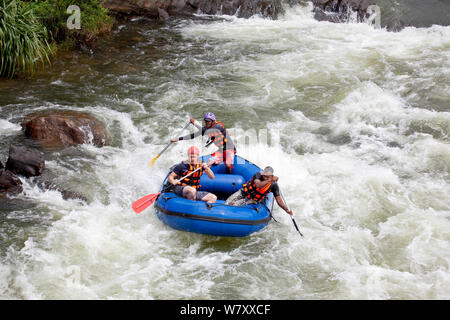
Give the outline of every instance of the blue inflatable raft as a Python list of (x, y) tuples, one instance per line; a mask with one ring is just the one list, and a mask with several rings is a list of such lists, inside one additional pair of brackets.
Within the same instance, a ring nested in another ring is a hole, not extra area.
[[(239, 190), (255, 173), (262, 169), (239, 156), (235, 156), (233, 174), (226, 174), (225, 164), (213, 165), (211, 168), (215, 175), (215, 179), (210, 179), (206, 174), (202, 174), (200, 182), (201, 188), (198, 190), (213, 192), (218, 198), (215, 204), (207, 204), (206, 202), (189, 200), (178, 196), (172, 192), (163, 192), (155, 202), (156, 214), (161, 221), (172, 228), (185, 231), (218, 236), (243, 237), (260, 230), (269, 224), (273, 207), (274, 197), (271, 192), (262, 203), (239, 206), (229, 206), (224, 204), (229, 195)], [(162, 192), (167, 183), (168, 175), (172, 172), (173, 166), (163, 182)], [(201, 158), (206, 163), (210, 157), (209, 155)]]

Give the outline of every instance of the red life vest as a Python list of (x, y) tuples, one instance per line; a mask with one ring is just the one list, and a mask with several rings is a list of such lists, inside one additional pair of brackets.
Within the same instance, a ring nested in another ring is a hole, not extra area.
[(242, 192), (244, 196), (257, 202), (259, 202), (263, 200), (271, 190), (272, 182), (267, 183), (267, 184), (260, 188), (257, 188), (255, 182), (254, 183), (255, 177), (253, 177), (250, 181), (244, 184), (243, 187)]
[[(183, 186), (191, 186), (197, 189), (201, 187), (200, 184), (200, 178), (203, 172), (203, 169), (201, 169), (196, 172), (190, 176), (181, 180), (180, 181), (180, 185)], [(200, 167), (200, 164), (193, 165), (187, 162), (183, 162), (189, 165), (189, 170), (185, 171), (180, 179), (187, 175), (191, 173)]]
[[(220, 148), (227, 142), (226, 136), (227, 132), (226, 133), (226, 128), (222, 122), (218, 121), (216, 121), (212, 128), (208, 129), (207, 134), (208, 132), (208, 135), (215, 145)], [(219, 129), (213, 128), (217, 125), (215, 124), (219, 124), (222, 125), (225, 130), (225, 135), (223, 135)]]

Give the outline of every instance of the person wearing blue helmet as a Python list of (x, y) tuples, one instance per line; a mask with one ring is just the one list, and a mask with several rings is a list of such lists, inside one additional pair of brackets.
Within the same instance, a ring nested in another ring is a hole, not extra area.
[(225, 163), (227, 173), (231, 174), (233, 169), (234, 161), (234, 157), (236, 153), (236, 147), (229, 136), (225, 126), (222, 122), (216, 120), (214, 113), (210, 112), (206, 112), (203, 118), (206, 125), (202, 127), (195, 123), (195, 119), (191, 117), (190, 122), (199, 129), (197, 132), (181, 137), (172, 139), (171, 142), (176, 142), (182, 140), (189, 140), (199, 136), (209, 136), (209, 143), (213, 143), (219, 149), (211, 155), (216, 158), (215, 164)]

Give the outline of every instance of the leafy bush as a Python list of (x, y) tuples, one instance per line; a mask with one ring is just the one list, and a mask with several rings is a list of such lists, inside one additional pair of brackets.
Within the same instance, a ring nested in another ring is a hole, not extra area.
[[(89, 43), (96, 39), (98, 35), (106, 33), (111, 30), (114, 20), (108, 14), (108, 10), (102, 7), (99, 0), (33, 0), (36, 13), (58, 43), (70, 39), (74, 40), (78, 42)], [(70, 15), (67, 12), (68, 7), (72, 5), (76, 5), (80, 8), (81, 14), (81, 29), (68, 30), (67, 26), (67, 21)]]
[(35, 67), (37, 63), (50, 63), (49, 57), (53, 51), (47, 40), (47, 30), (37, 19), (32, 8), (28, 3), (16, 0), (0, 0), (0, 77), (12, 78), (19, 70), (32, 73), (35, 71)]
[[(55, 51), (53, 43), (65, 43), (60, 47), (71, 47), (81, 44), (90, 45), (99, 35), (109, 32), (115, 20), (108, 15), (108, 10), (102, 7), (99, 0), (0, 0), (0, 77), (12, 78), (19, 71), (33, 73), (37, 65), (51, 62), (49, 58)], [(81, 29), (68, 30), (67, 23), (70, 14), (66, 12), (70, 5), (77, 5), (81, 12)]]

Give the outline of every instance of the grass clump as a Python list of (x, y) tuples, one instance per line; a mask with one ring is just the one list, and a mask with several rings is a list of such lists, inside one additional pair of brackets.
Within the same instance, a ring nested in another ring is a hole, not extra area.
[[(101, 6), (100, 0), (0, 0), (0, 78), (13, 78), (18, 72), (33, 73), (38, 65), (44, 65), (50, 63), (50, 57), (55, 52), (56, 44), (64, 49), (86, 46), (90, 48), (98, 37), (109, 32), (113, 27), (114, 19), (108, 15), (108, 10)], [(73, 5), (77, 6), (80, 10), (80, 28), (68, 28), (72, 12), (68, 12), (68, 8)]]
[[(91, 45), (99, 36), (110, 31), (114, 23), (114, 19), (108, 15), (108, 10), (102, 7), (99, 0), (33, 0), (36, 12), (42, 22), (50, 32), (54, 40), (59, 43), (69, 40), (72, 40), (79, 44)], [(67, 23), (71, 14), (66, 11), (72, 5), (78, 6), (80, 10), (80, 29), (69, 29)]]
[(17, 0), (0, 0), (0, 77), (11, 78), (18, 72), (33, 73), (38, 64), (50, 63), (50, 55), (54, 52), (54, 48), (48, 43), (48, 33), (46, 28), (36, 17), (33, 8), (29, 3)]

